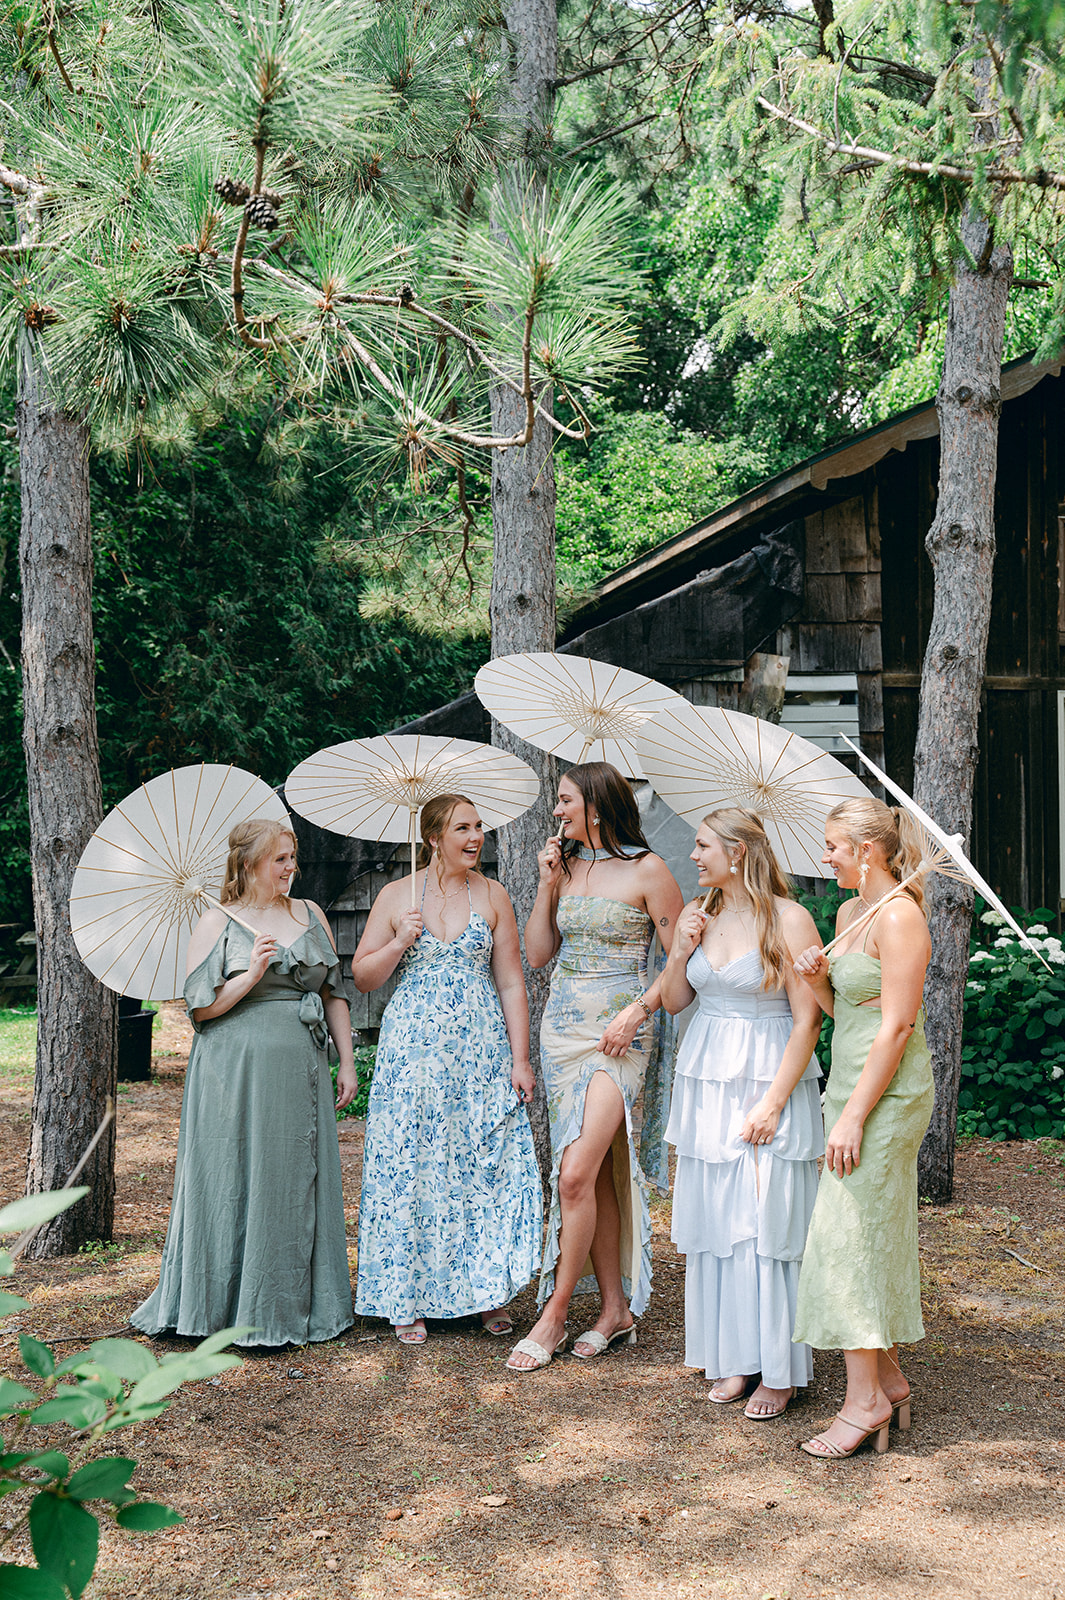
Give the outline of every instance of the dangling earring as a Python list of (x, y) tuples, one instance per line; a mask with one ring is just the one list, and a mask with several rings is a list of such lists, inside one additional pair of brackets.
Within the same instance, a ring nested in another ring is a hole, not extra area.
[(730, 874), (735, 875), (739, 873), (739, 867), (737, 862), (734, 859), (731, 863), (729, 868)]
[(865, 892), (869, 869), (868, 861), (863, 860), (859, 868), (859, 897), (865, 899)]
[(598, 814), (595, 814), (592, 819), (592, 825), (598, 828), (600, 821)]

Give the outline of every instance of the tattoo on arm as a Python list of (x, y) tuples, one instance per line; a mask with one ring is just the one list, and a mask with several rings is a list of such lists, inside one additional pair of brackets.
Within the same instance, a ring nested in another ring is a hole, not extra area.
[(670, 919), (667, 917), (661, 917), (659, 925), (664, 928), (669, 925)]

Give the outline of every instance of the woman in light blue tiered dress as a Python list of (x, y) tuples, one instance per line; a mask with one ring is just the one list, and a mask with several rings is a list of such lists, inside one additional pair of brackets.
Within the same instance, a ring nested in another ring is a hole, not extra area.
[(487, 1332), (500, 1337), (513, 1327), (505, 1308), (540, 1267), (543, 1195), (527, 1112), (534, 1081), (528, 1053), (528, 1013), (514, 913), (504, 889), (477, 872), (484, 834), (476, 809), (466, 798), (451, 793), (425, 805), (420, 823), (430, 862), (418, 876), (418, 908), (411, 908), (409, 878), (385, 888), (376, 900), (351, 968), (361, 992), (379, 987), (398, 967), (401, 979), (383, 1016), (367, 1123), (360, 1207), (356, 1312), (389, 1319), (402, 1343), (421, 1344), (426, 1338), (425, 1318), (449, 1319), (479, 1314)]
[(781, 1417), (797, 1389), (811, 1382), (811, 1348), (792, 1341), (800, 1266), (818, 1182), (817, 1159), (824, 1149), (815, 1046), (821, 1026), (820, 1008), (791, 963), (817, 936), (812, 917), (790, 897), (760, 818), (749, 810), (732, 806), (712, 813), (699, 825), (694, 852), (708, 911), (695, 901), (684, 910), (663, 979), (663, 1004), (675, 1012), (697, 1001), (677, 1062), (667, 1139), (677, 1148), (672, 1237), (685, 1259), (685, 1364), (703, 1369), (712, 1383), (706, 1397), (720, 1405), (743, 1400), (760, 1376), (744, 1412), (754, 1422)]
[[(513, 1371), (530, 1372), (546, 1365), (563, 1343), (571, 1295), (599, 1288), (600, 1314), (574, 1344), (573, 1353), (583, 1360), (602, 1355), (610, 1345), (635, 1342), (635, 1319), (646, 1306), (651, 1286), (651, 1241), (647, 1183), (635, 1149), (632, 1110), (648, 1075), (659, 1003), (659, 980), (648, 983), (648, 951), (655, 932), (668, 951), (683, 898), (665, 863), (646, 845), (630, 784), (607, 763), (588, 763), (572, 769), (561, 780), (555, 814), (563, 824), (567, 842), (552, 837), (539, 854), (540, 886), (526, 930), (526, 951), (531, 967), (544, 967), (558, 954), (541, 1031), (541, 1063), (548, 1095), (552, 1146), (551, 1203), (540, 1288), (541, 1315), (528, 1336), (517, 1344), (507, 1363)], [(645, 1123), (652, 1122), (660, 1143), (661, 1129), (645, 1104)]]

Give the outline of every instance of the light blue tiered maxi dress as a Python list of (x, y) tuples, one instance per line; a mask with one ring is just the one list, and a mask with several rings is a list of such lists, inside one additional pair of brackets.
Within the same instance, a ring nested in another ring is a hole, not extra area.
[[(132, 1314), (131, 1324), (152, 1336), (165, 1330), (199, 1338), (229, 1326), (250, 1327), (238, 1344), (275, 1346), (330, 1340), (353, 1323), (337, 1130), (321, 989), (340, 991), (339, 965), (326, 933), (312, 911), (309, 927), (278, 954), (250, 993), (223, 1015), (198, 1024), (185, 1080), (172, 1207), (157, 1290)], [(189, 1011), (211, 1005), (224, 979), (248, 970), (253, 940), (247, 930), (231, 919), (205, 960), (187, 977), (184, 995)]]
[(492, 929), (473, 908), (465, 931), (447, 943), (425, 929), (401, 960), (398, 985), (383, 1015), (369, 1108), (360, 1205), (356, 1312), (405, 1326), (420, 1317), (450, 1319), (504, 1307), (539, 1269), (542, 1225), (542, 1189), (528, 1116), (511, 1082), (512, 1058), (502, 1007), (491, 975)]
[(785, 990), (764, 990), (761, 957), (755, 949), (715, 970), (700, 946), (687, 961), (687, 980), (696, 993), (696, 1006), (677, 1060), (667, 1140), (677, 1147), (671, 1237), (685, 1258), (685, 1365), (703, 1369), (710, 1379), (760, 1374), (767, 1387), (783, 1389), (807, 1385), (813, 1376), (810, 1346), (792, 1342), (801, 1260), (818, 1184), (817, 1159), (825, 1150), (816, 1058), (812, 1058), (787, 1101), (772, 1141), (759, 1147), (740, 1138), (746, 1117), (764, 1096), (778, 1070), (793, 1025)]

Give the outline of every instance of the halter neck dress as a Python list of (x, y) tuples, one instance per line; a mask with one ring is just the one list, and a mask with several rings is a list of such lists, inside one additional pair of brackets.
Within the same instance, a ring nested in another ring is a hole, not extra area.
[(542, 1225), (542, 1188), (528, 1116), (511, 1081), (513, 1061), (501, 1003), (490, 972), (494, 938), (488, 921), (472, 908), (467, 925), (455, 939), (442, 941), (426, 928), (400, 961), (399, 982), (383, 1015), (370, 1099), (361, 1188), (356, 1312), (402, 1325), (421, 1317), (449, 1319), (506, 1306), (539, 1269)]
[[(918, 1253), (917, 1156), (934, 1107), (934, 1085), (921, 1008), (892, 1081), (865, 1121), (858, 1167), (841, 1179), (826, 1168), (822, 1172), (800, 1277), (795, 1336), (818, 1348), (888, 1349), (895, 1343), (911, 1343), (923, 1338)], [(831, 1069), (824, 1107), (826, 1129), (833, 1128), (860, 1076), (881, 1023), (881, 1009), (861, 1003), (881, 994), (881, 962), (863, 949), (829, 956), (830, 980), (835, 995)]]
[(308, 907), (309, 926), (279, 951), (258, 983), (226, 1013), (199, 1023), (190, 1014), (213, 1003), (216, 990), (231, 976), (248, 970), (253, 940), (247, 929), (230, 919), (204, 961), (186, 979), (184, 996), (196, 1034), (186, 1073), (171, 1212), (157, 1289), (130, 1317), (133, 1325), (151, 1336), (166, 1330), (198, 1338), (228, 1326), (250, 1327), (237, 1344), (277, 1346), (333, 1339), (353, 1322), (334, 1096), (329, 1069), (322, 990), (340, 993), (340, 970), (330, 939)]
[(715, 970), (700, 944), (689, 958), (685, 974), (696, 995), (695, 1009), (678, 1055), (667, 1138), (677, 1149), (671, 1236), (685, 1258), (685, 1365), (703, 1369), (709, 1379), (761, 1373), (764, 1384), (782, 1389), (809, 1384), (813, 1376), (810, 1346), (792, 1343), (799, 1270), (818, 1183), (817, 1159), (824, 1149), (816, 1057), (812, 1057), (785, 1105), (772, 1141), (757, 1147), (740, 1138), (745, 1118), (764, 1096), (776, 1074), (792, 1029), (792, 1014), (785, 989), (764, 990), (760, 953), (754, 949)]

